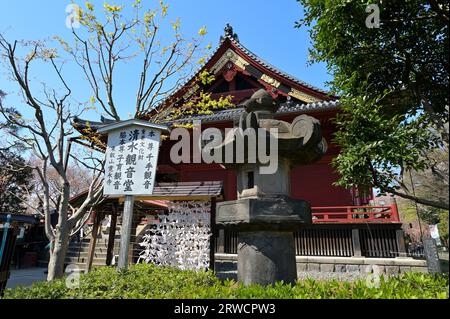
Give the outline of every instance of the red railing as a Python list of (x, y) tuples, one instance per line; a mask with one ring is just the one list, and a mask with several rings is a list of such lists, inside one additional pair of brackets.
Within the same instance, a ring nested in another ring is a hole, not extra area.
[(394, 204), (387, 206), (347, 206), (325, 207), (312, 207), (313, 223), (396, 223), (400, 222), (397, 206)]

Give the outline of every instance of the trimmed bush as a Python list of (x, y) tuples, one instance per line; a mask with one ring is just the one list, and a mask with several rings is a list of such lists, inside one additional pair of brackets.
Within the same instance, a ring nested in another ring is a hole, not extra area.
[(263, 287), (258, 285), (245, 287), (231, 280), (221, 281), (211, 272), (182, 271), (174, 268), (157, 266), (149, 264), (139, 264), (131, 267), (128, 271), (118, 273), (114, 267), (104, 267), (95, 269), (89, 273), (81, 275), (78, 288), (67, 288), (65, 278), (51, 282), (38, 282), (27, 288), (6, 289), (4, 299), (56, 299), (60, 298), (71, 299), (119, 299), (123, 298), (142, 299), (192, 299), (204, 298), (213, 299), (250, 298), (289, 299), (293, 298), (310, 299), (379, 299), (448, 298), (449, 292), (449, 281), (447, 275), (432, 275), (417, 273), (408, 273), (395, 277), (381, 278), (378, 287), (369, 287), (364, 279), (351, 282), (342, 282), (334, 280), (324, 281), (319, 281), (311, 279), (299, 280), (296, 285), (287, 285), (280, 282), (272, 286)]

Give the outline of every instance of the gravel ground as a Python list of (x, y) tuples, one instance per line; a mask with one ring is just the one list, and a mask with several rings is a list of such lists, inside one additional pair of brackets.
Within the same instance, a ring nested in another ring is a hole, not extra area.
[(7, 282), (7, 288), (14, 288), (20, 286), (25, 286), (23, 287), (31, 286), (34, 282), (41, 281), (45, 281), (48, 275), (44, 272), (48, 269), (46, 268), (41, 268), (35, 267), (37, 268), (28, 268), (16, 270), (12, 268), (11, 272), (10, 277)]
[[(298, 272), (298, 279), (303, 279), (312, 278), (318, 280), (328, 280), (335, 279), (341, 281), (353, 281), (359, 279), (366, 279), (368, 275), (358, 272), (319, 272), (310, 271), (306, 272)], [(221, 279), (232, 279), (237, 280), (237, 273), (234, 271), (223, 271), (216, 273), (217, 277)]]
[(364, 274), (359, 272), (316, 272), (310, 271), (308, 272), (299, 272), (298, 275), (298, 279), (303, 279), (312, 278), (318, 280), (328, 280), (335, 279), (341, 281), (353, 281), (359, 279), (366, 279), (368, 274)]

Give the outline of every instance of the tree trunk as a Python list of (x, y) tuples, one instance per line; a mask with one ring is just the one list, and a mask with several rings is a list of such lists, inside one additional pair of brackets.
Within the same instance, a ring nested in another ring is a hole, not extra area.
[(47, 280), (50, 281), (63, 277), (64, 273), (64, 263), (69, 241), (70, 232), (66, 224), (64, 227), (57, 229), (55, 239), (51, 248), (50, 255), (50, 260), (48, 266), (48, 273)]
[(51, 250), (50, 259), (48, 267), (48, 273), (47, 280), (51, 281), (55, 279), (63, 277), (64, 273), (64, 263), (67, 250), (69, 243), (71, 227), (71, 224), (68, 219), (68, 211), (70, 191), (70, 186), (65, 179), (61, 178), (62, 190), (62, 194), (60, 198), (58, 214), (59, 212), (58, 223), (55, 228), (55, 239)]

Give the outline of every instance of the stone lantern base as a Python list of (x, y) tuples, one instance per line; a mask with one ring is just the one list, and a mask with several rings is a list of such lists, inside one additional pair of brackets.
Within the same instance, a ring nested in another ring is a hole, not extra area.
[(246, 285), (258, 284), (263, 285), (273, 284), (277, 281), (283, 281), (287, 283), (295, 283), (297, 277), (293, 233), (303, 225), (311, 222), (311, 212), (309, 204), (302, 200), (295, 200), (285, 196), (264, 198), (246, 198), (233, 201), (218, 203), (216, 219), (217, 224), (239, 232), (238, 259), (238, 280)]
[(239, 242), (238, 247), (238, 281), (244, 283), (244, 285), (250, 285), (254, 284), (267, 285), (280, 281), (294, 284), (297, 278), (293, 233), (288, 231), (269, 231), (263, 232), (260, 231), (256, 232), (240, 232), (238, 238)]

